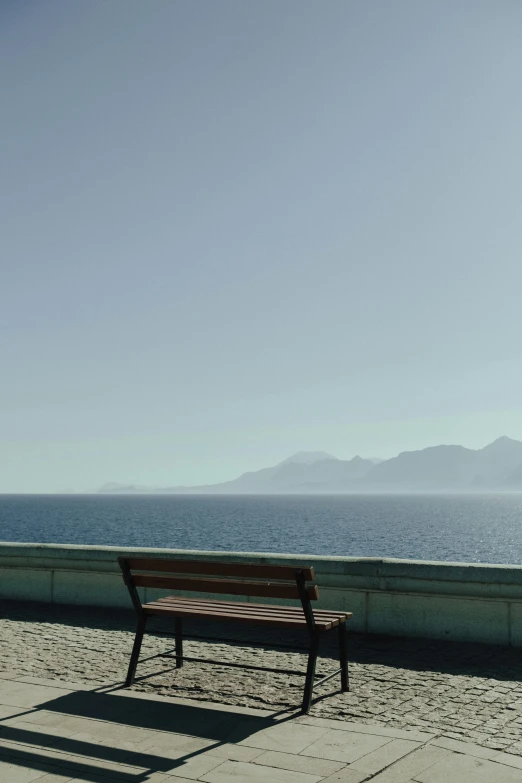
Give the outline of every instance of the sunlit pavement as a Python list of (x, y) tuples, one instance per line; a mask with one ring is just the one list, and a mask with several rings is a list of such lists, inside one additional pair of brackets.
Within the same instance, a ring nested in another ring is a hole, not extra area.
[(446, 783), (447, 778), (453, 781), (508, 783), (522, 780), (522, 761), (521, 757), (431, 734), (286, 713), (210, 704), (119, 689), (92, 689), (85, 685), (27, 677), (14, 678), (5, 673), (0, 680), (0, 783), (26, 783), (36, 780), (48, 783), (71, 781), (127, 781), (161, 783), (177, 780), (197, 780), (212, 783), (271, 781), (278, 783), (359, 783), (371, 779), (379, 783)]

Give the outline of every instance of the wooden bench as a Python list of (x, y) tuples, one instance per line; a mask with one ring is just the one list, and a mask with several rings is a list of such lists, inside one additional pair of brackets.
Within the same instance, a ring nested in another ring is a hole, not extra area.
[[(148, 618), (154, 615), (174, 620), (175, 633), (169, 634), (175, 637), (175, 655), (163, 652), (159, 657), (175, 658), (177, 669), (187, 660), (276, 672), (281, 670), (222, 661), (213, 661), (185, 657), (183, 653), (183, 619), (212, 620), (290, 629), (302, 629), (308, 631), (308, 658), (302, 707), (304, 714), (310, 710), (313, 688), (340, 674), (342, 692), (349, 690), (346, 630), (346, 620), (352, 617), (352, 613), (312, 609), (311, 602), (319, 598), (318, 586), (310, 583), (314, 578), (314, 570), (310, 567), (180, 560), (133, 557), (119, 557), (118, 561), (123, 573), (123, 578), (138, 616), (137, 628), (125, 685), (130, 686), (133, 682)], [(271, 599), (291, 599), (301, 602), (296, 606), (288, 606), (176, 596), (163, 597), (143, 604), (140, 599), (137, 588), (152, 588)], [(314, 682), (320, 636), (334, 628), (338, 630), (339, 668)], [(304, 649), (291, 645), (276, 645), (290, 649)]]

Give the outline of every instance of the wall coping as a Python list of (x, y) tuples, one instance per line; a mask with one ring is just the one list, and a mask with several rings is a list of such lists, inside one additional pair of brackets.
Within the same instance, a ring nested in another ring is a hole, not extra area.
[(34, 568), (49, 568), (52, 561), (52, 567), (60, 569), (77, 569), (94, 570), (100, 567), (104, 570), (119, 571), (116, 559), (118, 555), (143, 555), (167, 558), (194, 559), (233, 560), (240, 562), (261, 562), (314, 565), (318, 574), (345, 575), (355, 577), (371, 577), (380, 579), (405, 577), (409, 579), (451, 582), (512, 585), (522, 585), (522, 565), (491, 564), (365, 557), (331, 556), (308, 554), (240, 552), (81, 545), (0, 542), (0, 566), (19, 566), (23, 560)]

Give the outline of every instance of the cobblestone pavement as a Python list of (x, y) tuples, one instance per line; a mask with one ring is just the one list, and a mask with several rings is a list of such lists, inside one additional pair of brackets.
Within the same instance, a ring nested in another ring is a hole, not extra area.
[[(352, 635), (350, 647), (351, 692), (340, 694), (336, 678), (319, 691), (321, 698), (314, 702), (311, 715), (403, 729), (416, 729), (522, 755), (522, 651), (497, 646), (414, 639)], [(120, 682), (126, 672), (133, 638), (134, 616), (128, 612), (4, 602), (0, 607), (0, 675), (30, 676), (99, 685)], [(304, 678), (285, 674), (271, 674), (188, 662), (181, 670), (174, 670), (169, 659), (157, 658), (141, 663), (137, 674), (142, 677), (133, 687), (137, 690), (233, 705), (273, 709), (292, 709), (300, 706)], [(288, 643), (292, 637), (255, 632), (248, 637), (235, 626), (231, 628), (216, 624), (209, 633), (219, 638), (214, 642), (186, 641), (185, 655), (302, 670), (306, 667), (304, 654), (276, 651), (269, 646), (279, 640)], [(142, 658), (164, 651), (171, 641), (162, 636), (145, 636)], [(335, 646), (324, 646), (318, 672), (325, 672), (335, 666)], [(251, 648), (241, 643), (248, 639), (265, 643), (264, 648)], [(235, 647), (220, 642), (220, 637), (241, 639)], [(201, 633), (205, 630), (191, 624), (190, 632)], [(294, 635), (293, 641), (307, 641)]]

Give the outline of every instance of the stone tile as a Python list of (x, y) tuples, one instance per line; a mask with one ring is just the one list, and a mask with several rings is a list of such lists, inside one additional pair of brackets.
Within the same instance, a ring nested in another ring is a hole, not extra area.
[[(429, 745), (420, 748), (409, 755), (393, 764), (392, 766), (372, 778), (372, 783), (408, 783), (413, 780), (415, 776), (439, 762), (455, 756), (452, 752), (445, 749)], [(453, 782), (453, 778), (449, 779)]]
[(52, 688), (44, 686), (33, 685), (26, 683), (16, 682), (9, 680), (0, 680), (0, 703), (4, 706), (14, 706), (27, 708), (31, 707), (35, 707), (62, 696), (67, 695), (72, 692), (66, 689)]
[(494, 751), (495, 755), (493, 756), (492, 760), (498, 763), (512, 767), (522, 769), (522, 756), (516, 756), (512, 754), (503, 752), (499, 753)]
[[(138, 747), (134, 741), (130, 741), (120, 738), (114, 738), (102, 739), (83, 733), (76, 733), (68, 738), (68, 742), (64, 742), (60, 749), (64, 752), (77, 752), (83, 755), (95, 755), (103, 758), (112, 755), (127, 763), (127, 759), (132, 755), (136, 755)], [(89, 753), (89, 745), (95, 746)]]
[(75, 733), (82, 732), (88, 733), (94, 723), (98, 723), (88, 718), (79, 717), (68, 715), (62, 713), (43, 710), (37, 710), (23, 714), (20, 719), (23, 723), (33, 726), (49, 727), (60, 730), (64, 737), (71, 736)]
[(385, 745), (352, 763), (352, 767), (357, 770), (365, 773), (374, 775), (415, 750), (420, 747), (419, 743), (414, 742), (407, 740), (397, 739), (399, 740), (392, 740)]
[[(56, 769), (49, 767), (42, 767), (41, 773), (42, 777), (37, 778), (37, 783), (70, 783), (73, 781), (75, 773), (71, 770), (65, 769)], [(105, 778), (105, 783), (109, 783), (107, 778)], [(90, 779), (88, 783), (92, 783)]]
[[(230, 734), (237, 733), (240, 739), (247, 737), (249, 726), (253, 732), (265, 727), (267, 723), (254, 718), (248, 718), (228, 713), (213, 712), (199, 709), (196, 701), (189, 710), (178, 709), (170, 704), (144, 701), (140, 701), (139, 707), (133, 705), (131, 713), (132, 722), (141, 726), (141, 730), (156, 731), (164, 733), (181, 733), (194, 736), (205, 737), (214, 741), (228, 741)], [(122, 724), (126, 724), (125, 713), (118, 713), (114, 719)], [(124, 700), (119, 700), (119, 709), (126, 704)]]
[(60, 739), (52, 746), (51, 750), (68, 758), (82, 758), (87, 757), (102, 768), (107, 764), (123, 764), (148, 769), (165, 770), (169, 763), (165, 756), (139, 752), (140, 746), (134, 742), (119, 738), (101, 739), (85, 733), (77, 733), (69, 737)]
[[(138, 778), (139, 783), (189, 783), (188, 779), (183, 779), (178, 777), (174, 778), (172, 776), (162, 773), (155, 772), (147, 774), (145, 781), (143, 781)], [(88, 773), (88, 776), (74, 777), (69, 783), (116, 783), (117, 779), (113, 777)], [(43, 779), (44, 783), (48, 782)], [(40, 779), (36, 782), (40, 783)]]
[(317, 759), (312, 757), (281, 752), (275, 751), (266, 751), (255, 759), (254, 763), (270, 767), (275, 767), (300, 772), (305, 772), (312, 775), (327, 776), (339, 771), (345, 765), (341, 762), (337, 762), (324, 759)]
[(45, 772), (41, 766), (36, 768), (32, 767), (24, 767), (15, 762), (8, 759), (0, 759), (0, 783), (30, 783), (35, 780), (42, 779)]
[(207, 742), (198, 738), (194, 738), (183, 736), (174, 737), (170, 747), (164, 745), (156, 746), (145, 743), (145, 747), (138, 746), (132, 756), (128, 756), (126, 761), (145, 767), (170, 774), (172, 769), (178, 768), (183, 759), (195, 755), (209, 757), (210, 762), (221, 763), (224, 759), (218, 756), (207, 753), (210, 749)]
[(25, 710), (18, 707), (12, 706), (8, 706), (0, 705), (0, 721), (16, 716), (23, 714)]
[(157, 693), (153, 691), (143, 691), (122, 688), (111, 692), (111, 697), (121, 699), (142, 700), (146, 702), (160, 702), (164, 704), (175, 705), (183, 707), (188, 707), (192, 710), (197, 709), (201, 711), (203, 718), (206, 712), (215, 720), (215, 713), (223, 713), (223, 718), (228, 717), (240, 720), (244, 715), (253, 718), (259, 718), (263, 721), (272, 720), (277, 721), (284, 720), (279, 711), (275, 711), (268, 708), (261, 709), (231, 704), (203, 700), (191, 698), (184, 698)]
[(492, 759), (498, 755), (498, 750), (493, 750), (471, 743), (461, 741), (446, 737), (439, 737), (429, 744), (447, 749), (452, 751), (470, 756), (487, 759)]
[(318, 776), (297, 772), (241, 762), (225, 761), (222, 765), (200, 778), (205, 783), (247, 783), (317, 783), (322, 779)]
[(331, 730), (303, 751), (302, 755), (348, 763), (352, 763), (393, 740), (389, 738), (344, 731)]
[(41, 709), (30, 709), (22, 710), (18, 708), (14, 719), (19, 719), (25, 723), (29, 723), (32, 725), (44, 725), (55, 726), (55, 727), (64, 722), (67, 716), (63, 715), (63, 714)]
[[(135, 690), (129, 691), (123, 690), (115, 691), (113, 695), (121, 695), (140, 696), (147, 700), (147, 701), (154, 697), (172, 704), (176, 704), (193, 708), (197, 705), (198, 709), (232, 714), (234, 716), (243, 716), (258, 717), (264, 720), (272, 719), (277, 720), (278, 712), (266, 708), (262, 709), (210, 701), (198, 700), (196, 703), (193, 698), (185, 698), (155, 694), (150, 692), (144, 693)], [(285, 718), (279, 717), (280, 721)]]
[(33, 768), (45, 765), (45, 769), (56, 768), (63, 773), (65, 769), (70, 772), (70, 779), (78, 778), (80, 771), (88, 781), (93, 775), (117, 777), (122, 780), (134, 780), (149, 772), (148, 767), (140, 767), (124, 763), (113, 762), (107, 759), (84, 755), (64, 753), (52, 747), (46, 747), (13, 743), (0, 742), (0, 760), (14, 761), (22, 767)]
[(114, 740), (123, 739), (128, 742), (132, 742), (138, 744), (151, 738), (154, 733), (142, 728), (108, 721), (101, 721), (82, 718), (67, 718), (55, 728), (69, 732), (68, 737), (72, 737), (76, 734), (81, 734), (94, 740)]
[(221, 758), (224, 760), (239, 761), (250, 762), (266, 752), (261, 749), (227, 743), (212, 746), (205, 752), (207, 754)]
[(32, 684), (51, 687), (61, 689), (65, 689), (71, 691), (93, 691), (94, 689), (93, 685), (79, 682), (71, 682), (54, 678), (45, 678), (23, 675), (25, 676), (17, 676), (16, 681), (21, 683)]
[(135, 747), (136, 750), (148, 752), (150, 748), (168, 750), (179, 747), (184, 747), (189, 746), (199, 750), (210, 749), (219, 744), (219, 741), (191, 735), (174, 732), (165, 732), (142, 730), (144, 735), (141, 741)]
[(6, 757), (20, 759), (27, 759), (29, 764), (33, 762), (37, 763), (52, 765), (65, 757), (56, 754), (50, 747), (36, 746), (32, 744), (11, 742), (0, 740), (0, 758), (5, 759)]
[(78, 754), (56, 754), (54, 757), (50, 754), (53, 764), (69, 768), (79, 777), (78, 773), (80, 770), (84, 777), (96, 774), (100, 776), (115, 777), (121, 780), (125, 780), (134, 781), (138, 778), (144, 779), (144, 776), (149, 772), (149, 768), (122, 763), (116, 763), (101, 759), (88, 756), (82, 756)]
[[(323, 727), (317, 727), (300, 724), (293, 722), (287, 722), (257, 732), (241, 740), (238, 744), (265, 750), (272, 750), (293, 753), (299, 753), (328, 733), (328, 729)], [(227, 738), (234, 743), (234, 734)]]
[[(142, 783), (193, 783), (193, 780), (188, 778), (182, 778), (178, 776), (173, 777), (172, 775), (165, 774), (157, 772), (153, 772), (155, 773), (148, 774), (145, 781)], [(110, 781), (107, 777), (99, 783), (114, 783), (114, 781)]]
[(417, 783), (457, 783), (522, 783), (522, 771), (487, 760), (460, 754), (452, 754), (452, 755), (416, 775), (414, 779)]
[(172, 783), (179, 777), (184, 779), (197, 780), (206, 774), (224, 764), (233, 762), (228, 762), (215, 756), (205, 755), (196, 755), (185, 760), (181, 759), (177, 762), (169, 769), (164, 771), (174, 778)]
[(342, 770), (322, 780), (321, 783), (361, 783), (369, 778), (366, 773), (360, 772), (349, 767), (344, 767)]
[(338, 730), (354, 731), (358, 733), (369, 734), (373, 734), (378, 736), (409, 740), (420, 742), (427, 742), (435, 738), (436, 734), (422, 731), (412, 730), (407, 730), (379, 725), (374, 725), (342, 720), (331, 719), (327, 718), (316, 718), (307, 716), (303, 716), (296, 719), (296, 721), (310, 725), (332, 728)]
[(69, 730), (65, 727), (58, 728), (56, 727), (28, 723), (23, 720), (13, 719), (8, 719), (0, 724), (0, 741), (16, 742), (46, 747), (53, 745), (70, 736), (74, 731)]

